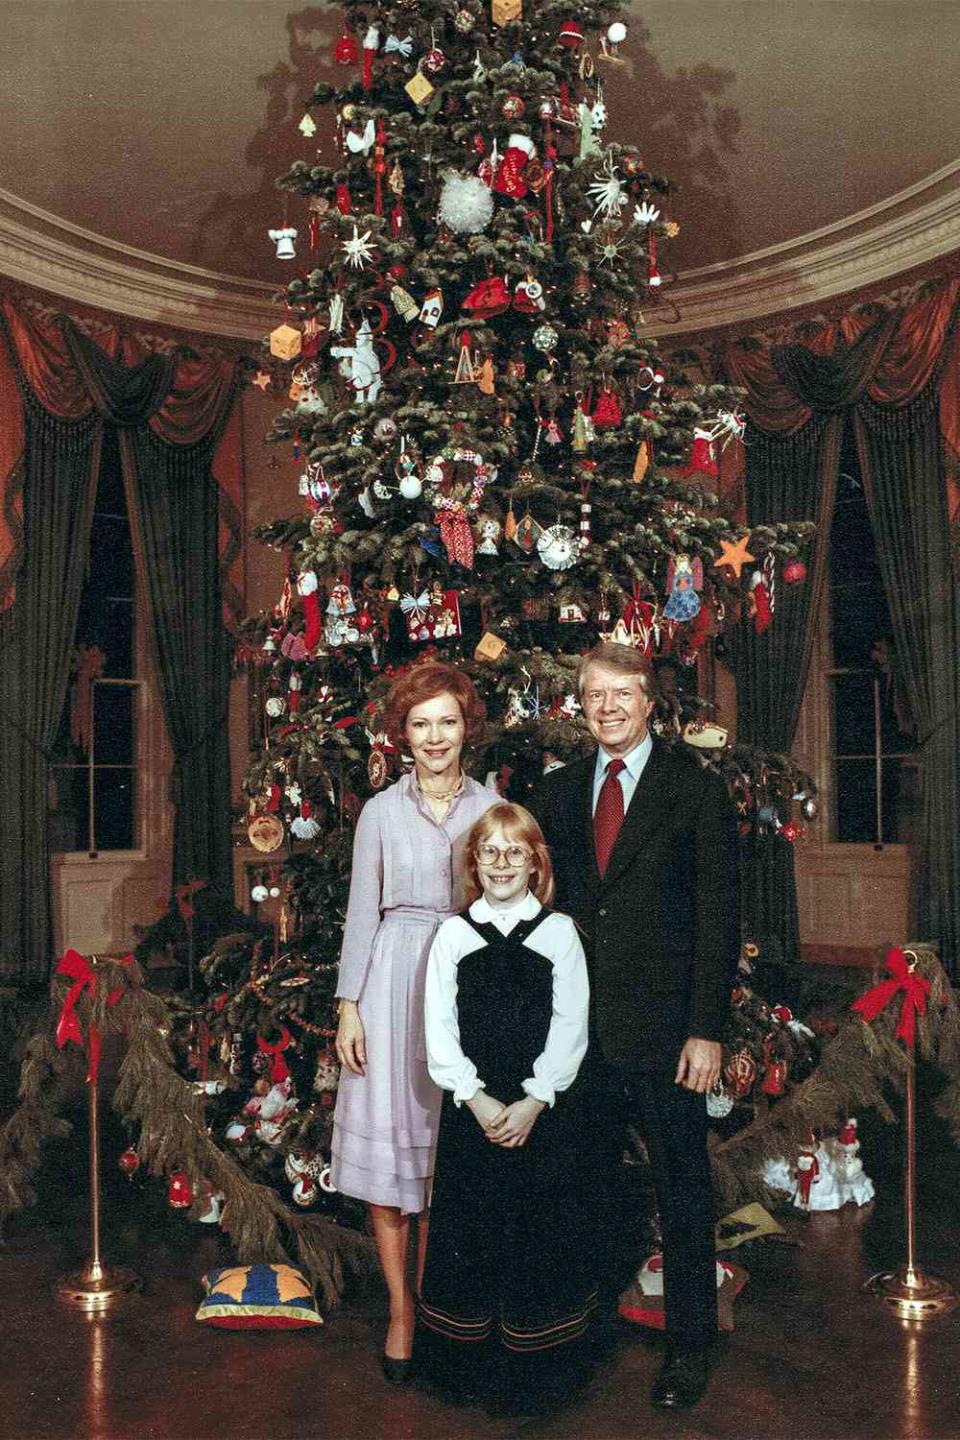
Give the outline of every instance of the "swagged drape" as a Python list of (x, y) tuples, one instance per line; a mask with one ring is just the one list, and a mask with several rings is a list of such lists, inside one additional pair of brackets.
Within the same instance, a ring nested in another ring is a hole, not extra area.
[[(807, 343), (763, 349), (736, 344), (725, 353), (726, 378), (747, 390), (748, 439), (745, 468), (750, 520), (813, 518), (818, 526), (806, 588), (778, 586), (775, 622), (763, 636), (746, 635), (737, 674), (740, 737), (774, 750), (788, 750), (793, 741), (812, 650), (816, 618), (823, 593), (826, 545), (833, 513), (842, 428), (848, 416), (853, 423), (899, 663), (919, 726), (924, 768), (923, 833), (914, 871), (918, 933), (939, 942), (945, 965), (955, 975), (960, 949), (960, 768), (958, 764), (960, 679), (957, 575), (950, 543), (951, 463), (960, 452), (960, 354), (956, 333), (960, 281), (938, 283), (924, 298), (909, 307), (880, 315), (856, 314), (824, 327)], [(797, 950), (792, 846), (776, 846), (758, 857), (755, 898), (764, 929), (778, 938), (787, 959)]]
[(2, 301), (4, 341), (0, 358), (0, 485), (4, 490), (0, 516), (0, 768), (7, 788), (0, 812), (0, 977), (41, 982), (48, 975), (51, 948), (49, 859), (46, 824), (49, 759), (64, 702), (86, 563), (104, 425), (117, 427), (139, 574), (144, 584), (147, 618), (174, 761), (173, 800), (176, 807), (173, 882), (196, 876), (228, 890), (230, 883), (228, 708), (230, 625), (236, 619), (240, 598), (239, 428), (235, 418), (236, 366), (230, 359), (200, 359), (187, 351), (144, 356), (135, 343), (111, 331), (97, 344), (65, 317), (36, 321), (9, 299)]

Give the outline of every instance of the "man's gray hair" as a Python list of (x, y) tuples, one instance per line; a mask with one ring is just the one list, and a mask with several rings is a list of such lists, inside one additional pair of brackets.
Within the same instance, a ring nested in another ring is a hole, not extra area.
[(577, 674), (578, 695), (582, 697), (587, 669), (595, 664), (620, 674), (638, 676), (645, 695), (650, 699), (656, 700), (660, 694), (656, 672), (650, 659), (631, 646), (609, 641), (599, 643), (581, 657)]

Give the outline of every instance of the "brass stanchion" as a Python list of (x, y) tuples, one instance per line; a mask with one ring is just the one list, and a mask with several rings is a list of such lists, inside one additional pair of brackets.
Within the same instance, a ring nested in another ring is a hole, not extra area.
[[(90, 1065), (86, 1083), (88, 1088), (90, 1200), (91, 1210), (91, 1259), (79, 1270), (62, 1276), (55, 1282), (55, 1292), (60, 1301), (92, 1314), (103, 1313), (112, 1309), (124, 1298), (140, 1290), (142, 1286), (142, 1278), (131, 1268), (105, 1265), (101, 1259), (100, 1236), (100, 1218), (99, 1091), (98, 1064)], [(93, 1043), (99, 1052), (99, 1035)], [(91, 963), (96, 966), (96, 957), (91, 957)]]
[[(915, 1041), (911, 1035), (906, 1051), (907, 1066), (905, 1096), (905, 1154), (904, 1199), (907, 1255), (906, 1262), (893, 1272), (875, 1277), (874, 1287), (889, 1309), (902, 1320), (922, 1320), (949, 1312), (958, 1302), (958, 1297), (947, 1282), (923, 1270), (916, 1262), (915, 1248), (916, 1234), (916, 1052)], [(910, 972), (915, 969), (918, 957), (912, 952), (906, 951)]]

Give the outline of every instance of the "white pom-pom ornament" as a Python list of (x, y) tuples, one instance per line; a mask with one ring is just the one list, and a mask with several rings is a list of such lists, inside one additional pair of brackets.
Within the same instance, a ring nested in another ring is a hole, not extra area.
[(611, 44), (616, 45), (622, 43), (626, 37), (627, 31), (625, 24), (621, 21), (614, 21), (609, 26), (607, 32), (607, 38)]
[(251, 898), (254, 903), (259, 904), (267, 900), (269, 892), (266, 886), (262, 884), (255, 884), (251, 890)]
[(439, 202), (439, 217), (453, 232), (469, 234), (482, 232), (490, 222), (494, 209), (494, 198), (492, 192), (479, 177), (462, 175), (452, 171), (447, 173), (444, 179)]
[(418, 499), (422, 492), (422, 483), (418, 476), (411, 474), (402, 477), (399, 483), (399, 490), (402, 497), (409, 500)]

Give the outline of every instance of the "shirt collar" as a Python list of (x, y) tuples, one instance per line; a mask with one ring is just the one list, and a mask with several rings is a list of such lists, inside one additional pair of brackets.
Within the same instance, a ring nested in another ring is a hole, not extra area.
[[(622, 758), (626, 768), (634, 781), (638, 780), (643, 768), (649, 757), (653, 746), (652, 738), (649, 731), (644, 739)], [(601, 746), (598, 747), (596, 766), (599, 772), (605, 772), (607, 765), (613, 757)]]
[(508, 907), (492, 907), (483, 895), (473, 902), (469, 908), (470, 917), (480, 923), (503, 921), (508, 918), (517, 921), (533, 918), (541, 908), (540, 902), (529, 889), (523, 899)]

